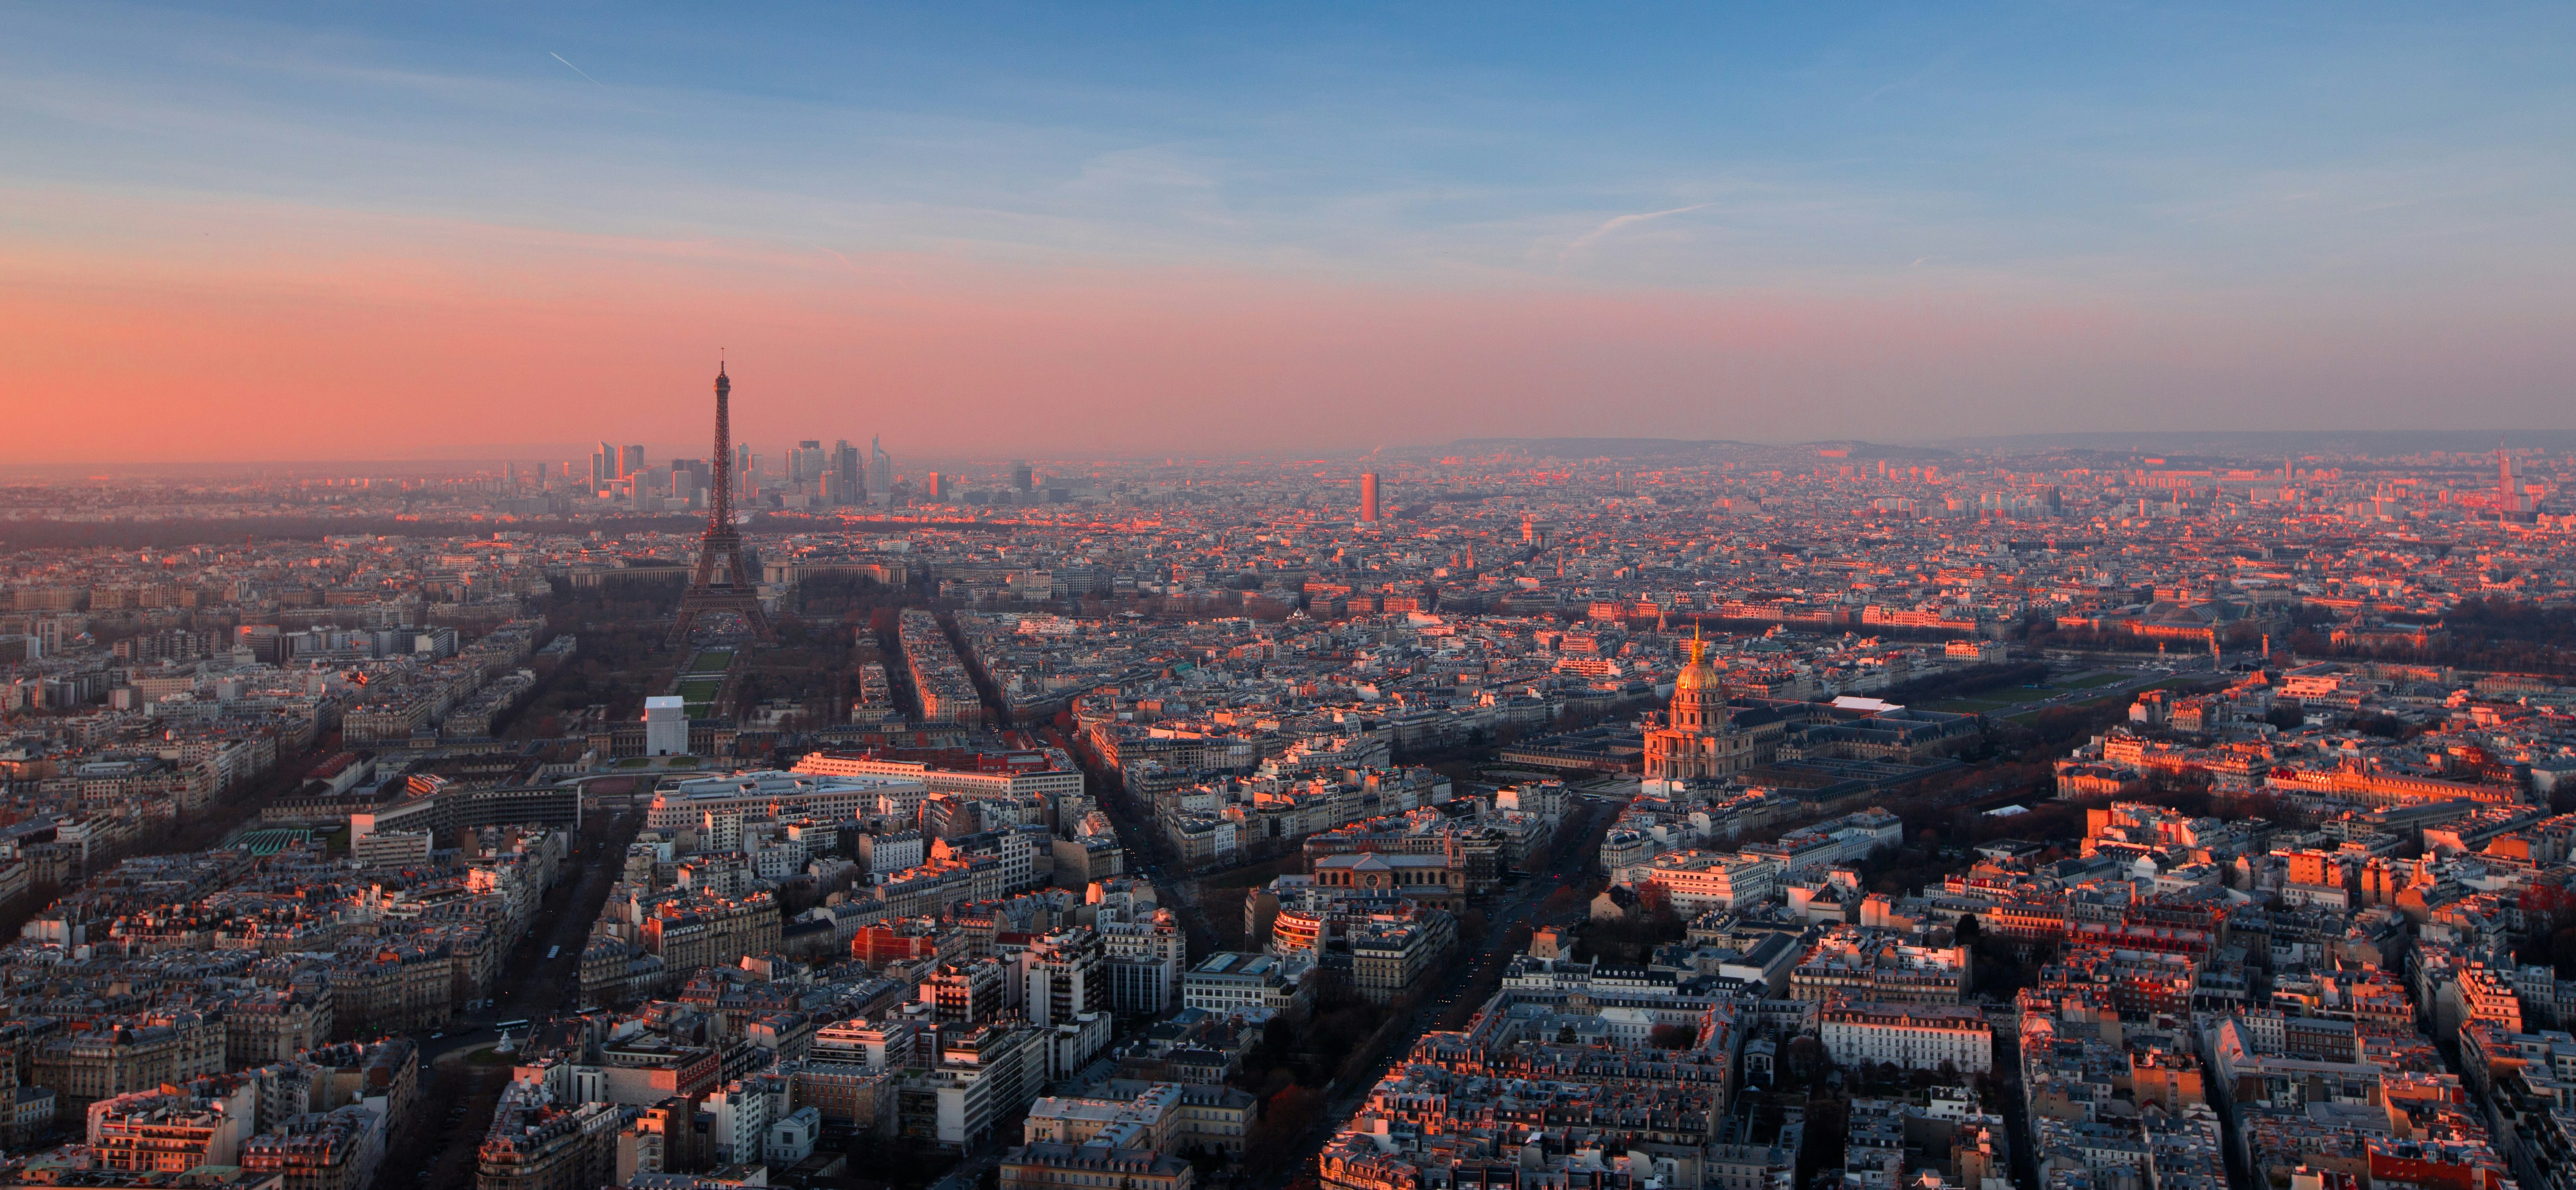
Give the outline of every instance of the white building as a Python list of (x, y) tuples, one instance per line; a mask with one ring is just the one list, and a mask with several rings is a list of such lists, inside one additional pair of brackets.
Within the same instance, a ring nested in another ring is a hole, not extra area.
[(1313, 996), (1304, 978), (1312, 964), (1306, 960), (1238, 952), (1216, 952), (1185, 973), (1183, 980), (1183, 1006), (1258, 1020), (1310, 1003)]
[(669, 756), (686, 755), (689, 750), (689, 726), (685, 700), (678, 696), (652, 696), (645, 699), (645, 754), (649, 756)]
[(1831, 1059), (1840, 1065), (1876, 1065), (1887, 1062), (1908, 1069), (1938, 1069), (1946, 1061), (1961, 1073), (1986, 1072), (1992, 1068), (1993, 1033), (1987, 1020), (1977, 1009), (1942, 1005), (1861, 1003), (1829, 1007), (1821, 1012), (1821, 1039)]
[(1773, 860), (1746, 855), (1730, 855), (1694, 850), (1668, 853), (1627, 869), (1626, 883), (1635, 888), (1651, 882), (1662, 887), (1670, 896), (1673, 909), (1687, 918), (1712, 909), (1741, 909), (1767, 901), (1776, 894), (1781, 866)]
[(808, 816), (830, 821), (847, 821), (873, 812), (879, 795), (898, 790), (919, 792), (919, 782), (888, 778), (812, 776), (769, 770), (709, 778), (668, 782), (656, 793), (648, 811), (647, 828), (659, 830), (702, 826), (707, 814), (738, 814), (746, 818)]
[(816, 1107), (804, 1105), (770, 1122), (762, 1151), (762, 1161), (774, 1167), (789, 1167), (813, 1155), (816, 1141), (821, 1131), (821, 1115)]
[(925, 841), (918, 831), (905, 830), (878, 834), (861, 834), (855, 841), (856, 852), (872, 876), (881, 876), (919, 866), (926, 858)]
[(1058, 767), (1051, 756), (1043, 763), (1011, 763), (1013, 756), (993, 756), (990, 763), (971, 768), (909, 760), (883, 759), (861, 754), (813, 752), (797, 760), (794, 772), (830, 776), (878, 776), (904, 778), (919, 782), (927, 792), (1015, 800), (1035, 797), (1051, 807), (1061, 798), (1084, 793), (1084, 774), (1069, 765)]

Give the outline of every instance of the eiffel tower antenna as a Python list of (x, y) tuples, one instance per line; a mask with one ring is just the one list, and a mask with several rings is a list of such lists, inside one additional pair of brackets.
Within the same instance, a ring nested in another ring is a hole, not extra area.
[[(714, 382), (715, 414), (709, 520), (687, 591), (672, 625), (668, 644), (686, 646), (693, 628), (707, 615), (728, 613), (740, 616), (754, 634), (764, 641), (774, 640), (774, 633), (760, 605), (754, 577), (748, 573), (733, 512), (733, 464), (729, 425), (730, 382), (722, 359)], [(723, 565), (722, 582), (718, 581), (719, 562)]]

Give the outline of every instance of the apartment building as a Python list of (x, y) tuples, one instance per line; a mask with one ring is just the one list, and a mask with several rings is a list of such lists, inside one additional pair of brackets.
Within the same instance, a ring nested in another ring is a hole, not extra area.
[(1839, 1065), (1893, 1064), (1908, 1069), (1937, 1070), (1946, 1065), (1960, 1072), (1982, 1072), (1992, 1069), (1993, 1029), (1983, 1014), (1972, 1008), (1925, 1005), (1844, 1004), (1826, 1007), (1820, 1014), (1821, 1039), (1829, 1056)]

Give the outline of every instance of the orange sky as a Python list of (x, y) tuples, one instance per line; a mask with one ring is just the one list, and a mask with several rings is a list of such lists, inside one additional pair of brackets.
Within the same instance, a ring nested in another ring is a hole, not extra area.
[[(2409, 329), (2346, 310), (2346, 321), (2249, 325), (2231, 309), (2117, 307), (1952, 278), (1914, 290), (1837, 295), (1594, 290), (1516, 280), (1413, 287), (1283, 272), (982, 262), (969, 253), (860, 256), (756, 243), (613, 238), (270, 206), (17, 194), (53, 234), (0, 239), (0, 361), (9, 380), (6, 462), (525, 457), (541, 443), (646, 442), (657, 455), (703, 453), (709, 375), (721, 347), (736, 378), (737, 436), (767, 452), (798, 438), (884, 438), (899, 457), (1284, 452), (1517, 435), (1916, 439), (2033, 429), (2260, 424), (2263, 385), (2312, 399), (2341, 383), (2385, 389), (2392, 369), (2439, 367), (2460, 384), (2512, 381), (2486, 372), (2549, 368), (2560, 352), (2537, 322)], [(2354, 399), (2355, 425), (2407, 412)], [(2444, 350), (2420, 360), (2423, 335), (2439, 336)]]

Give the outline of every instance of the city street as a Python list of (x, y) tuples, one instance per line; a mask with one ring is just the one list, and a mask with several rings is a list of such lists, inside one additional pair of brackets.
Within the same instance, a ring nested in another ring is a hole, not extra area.
[[(635, 838), (643, 813), (626, 798), (612, 796), (586, 818), (565, 861), (568, 871), (548, 892), (496, 980), (494, 1001), (479, 1012), (452, 1017), (446, 1028), (413, 1032), (411, 1039), (419, 1048), (421, 1092), (425, 1104), (444, 1094), (453, 1104), (445, 1116), (421, 1121), (422, 1133), (395, 1147), (378, 1178), (378, 1190), (403, 1190), (461, 1182), (472, 1175), (474, 1150), (489, 1127), (498, 1082), (506, 1078), (506, 1066), (471, 1064), (468, 1056), (499, 1041), (495, 1022), (527, 1020), (534, 1026), (577, 1007), (580, 953), (620, 872), (626, 845)], [(519, 1028), (512, 1037), (525, 1041), (530, 1028)]]
[(1529, 924), (1533, 929), (1581, 920), (1586, 910), (1579, 908), (1549, 919), (1539, 918), (1539, 907), (1552, 892), (1571, 883), (1579, 887), (1594, 861), (1593, 834), (1617, 813), (1620, 804), (1593, 798), (1574, 799), (1560, 828), (1566, 841), (1551, 866), (1530, 875), (1492, 904), (1485, 939), (1461, 964), (1467, 974), (1446, 993), (1414, 1010), (1378, 1065), (1364, 1078), (1331, 1098), (1289, 1160), (1250, 1183), (1257, 1190), (1273, 1190), (1312, 1170), (1318, 1154), (1341, 1124), (1356, 1110), (1386, 1071), (1409, 1054), (1422, 1034), (1443, 1026), (1448, 1018), (1471, 1013), (1499, 987), (1503, 966), (1520, 951), (1511, 938), (1513, 925)]

